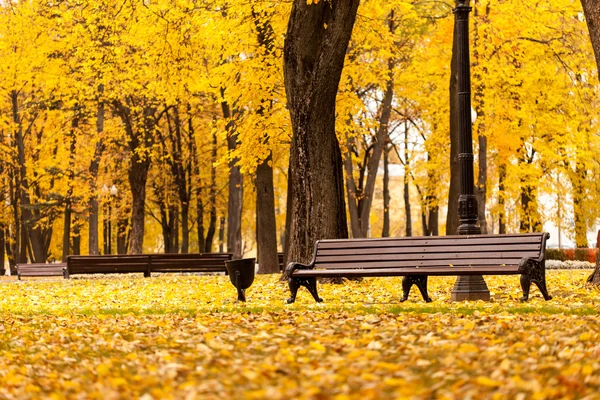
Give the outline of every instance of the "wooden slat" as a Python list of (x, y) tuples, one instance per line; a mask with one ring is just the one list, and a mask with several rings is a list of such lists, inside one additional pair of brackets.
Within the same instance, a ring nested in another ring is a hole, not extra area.
[(482, 245), (468, 246), (410, 247), (391, 247), (379, 248), (365, 247), (355, 248), (333, 249), (318, 249), (318, 256), (335, 255), (355, 255), (378, 254), (393, 254), (446, 253), (471, 253), (475, 251), (484, 253), (489, 252), (511, 252), (534, 251), (539, 253), (541, 246), (540, 242), (539, 243), (523, 244), (519, 245), (515, 244), (505, 245)]
[(397, 247), (442, 246), (462, 246), (485, 245), (521, 244), (542, 243), (543, 239), (543, 234), (516, 236), (510, 235), (504, 236), (500, 235), (479, 237), (475, 236), (464, 237), (458, 236), (424, 237), (373, 239), (361, 239), (325, 240), (319, 241), (318, 246), (319, 250), (324, 249), (332, 249), (355, 248), (367, 247), (374, 248)]
[(509, 260), (519, 260), (524, 257), (534, 257), (539, 256), (539, 251), (525, 251), (523, 252), (480, 252), (458, 253), (436, 253), (406, 254), (391, 254), (387, 253), (381, 254), (347, 255), (324, 255), (318, 254), (316, 260), (316, 264), (327, 263), (332, 263), (356, 261), (361, 262), (375, 261), (379, 262), (388, 261), (401, 261), (424, 260), (449, 260), (472, 259), (486, 259)]
[(447, 267), (441, 268), (396, 268), (374, 269), (359, 269), (361, 268), (345, 269), (311, 270), (296, 270), (292, 276), (343, 277), (355, 277), (353, 276), (368, 277), (397, 276), (412, 276), (417, 275), (440, 276), (477, 275), (485, 275), (489, 274), (498, 275), (505, 275), (518, 274), (518, 266), (507, 266), (503, 267), (497, 266), (485, 266), (478, 266), (451, 268)]
[(316, 266), (319, 268), (325, 269), (356, 268), (368, 269), (377, 268), (415, 267), (418, 266), (450, 266), (451, 263), (454, 266), (485, 265), (518, 265), (519, 261), (515, 260), (489, 259), (466, 259), (462, 260), (423, 260), (401, 261), (384, 261), (380, 262), (374, 261), (363, 262), (361, 261), (334, 263), (321, 263)]

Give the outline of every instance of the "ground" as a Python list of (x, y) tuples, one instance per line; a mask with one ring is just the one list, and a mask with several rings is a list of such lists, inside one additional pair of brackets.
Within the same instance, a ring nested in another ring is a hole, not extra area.
[(235, 303), (236, 292), (226, 276), (166, 276), (147, 278), (132, 276), (107, 278), (0, 280), (0, 399), (54, 398), (93, 399), (139, 398), (144, 399), (288, 399), (295, 398), (328, 399), (447, 398), (451, 399), (562, 398), (600, 399), (600, 290), (583, 285), (590, 270), (548, 271), (548, 287), (554, 299), (546, 303), (534, 287), (530, 303), (520, 303), (519, 276), (486, 277), (493, 296), (493, 302), (449, 303), (453, 278), (430, 278), (430, 294), (435, 303), (425, 304), (415, 290), (408, 303), (399, 303), (401, 278), (375, 278), (343, 285), (328, 285), (318, 288), (325, 302), (317, 305), (303, 288), (295, 305), (283, 304), (288, 295), (286, 285), (278, 282), (276, 276), (258, 276), (247, 294), (247, 304)]

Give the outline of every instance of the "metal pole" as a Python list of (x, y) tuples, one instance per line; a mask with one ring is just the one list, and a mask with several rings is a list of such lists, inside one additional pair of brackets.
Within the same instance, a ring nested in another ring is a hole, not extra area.
[[(471, 104), (470, 64), (469, 43), (469, 14), (472, 9), (468, 4), (468, 0), (458, 0), (458, 4), (454, 10), (455, 18), (455, 29), (457, 40), (458, 107), (459, 151), (460, 190), (458, 211), (460, 224), (457, 234), (462, 235), (470, 235), (481, 234), (481, 230), (477, 223), (477, 202), (474, 192), (473, 152), (472, 135)], [(459, 276), (452, 291), (451, 299), (456, 301), (467, 300), (490, 300), (490, 293), (482, 276)]]

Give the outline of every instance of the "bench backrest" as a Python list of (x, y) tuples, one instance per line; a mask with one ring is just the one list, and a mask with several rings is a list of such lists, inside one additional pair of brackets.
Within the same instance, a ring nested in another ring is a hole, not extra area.
[(67, 266), (68, 274), (123, 273), (177, 272), (226, 272), (225, 262), (232, 259), (232, 253), (207, 253), (197, 254), (161, 253), (159, 254), (147, 254), (97, 255), (67, 256)]
[(203, 253), (201, 254), (151, 254), (151, 272), (226, 272), (225, 262), (232, 260), (233, 253)]
[(67, 256), (67, 269), (69, 275), (74, 274), (114, 273), (145, 273), (148, 271), (149, 259), (148, 255), (139, 254), (141, 255), (73, 255)]
[(428, 267), (439, 268), (446, 267), (450, 270), (455, 267), (489, 267), (513, 269), (517, 268), (522, 258), (533, 258), (543, 261), (546, 241), (549, 233), (535, 233), (533, 234), (510, 234), (496, 235), (415, 237), (367, 239), (322, 240), (316, 243), (313, 263), (316, 269), (371, 269)]

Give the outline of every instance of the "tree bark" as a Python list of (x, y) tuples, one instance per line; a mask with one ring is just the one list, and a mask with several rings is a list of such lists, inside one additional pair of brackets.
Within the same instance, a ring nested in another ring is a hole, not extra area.
[(261, 274), (280, 273), (277, 255), (277, 246), (274, 193), (273, 180), (273, 171), (271, 163), (271, 156), (270, 156), (258, 166), (256, 173), (256, 195), (257, 231), (258, 259), (259, 266), (258, 273)]
[(384, 152), (384, 165), (383, 188), (383, 220), (382, 237), (390, 237), (390, 214), (389, 210), (391, 197), (390, 198), (389, 183), (389, 153), (393, 147), (387, 145)]
[(288, 184), (294, 188), (289, 211), (293, 215), (289, 232), (290, 240), (290, 250), (288, 256), (299, 262), (310, 262), (316, 240), (328, 238), (348, 238), (341, 153), (335, 130), (335, 114), (336, 97), (346, 52), (356, 17), (359, 0), (340, 0), (322, 1), (316, 4), (307, 4), (306, 0), (294, 0), (284, 46), (284, 78), (293, 131), (290, 160), (291, 166), (288, 177)]
[[(76, 130), (79, 124), (79, 115), (74, 115), (72, 122), (72, 126), (70, 134), (70, 141), (69, 166), (68, 175), (69, 179), (67, 192), (65, 198), (64, 220), (63, 239), (63, 244), (62, 261), (66, 262), (67, 255), (71, 254), (71, 234), (72, 204), (73, 189), (75, 174), (74, 160), (76, 147)], [(77, 109), (75, 112), (78, 113)]]
[[(216, 230), (217, 211), (216, 210), (216, 195), (217, 191), (216, 184), (216, 171), (215, 164), (217, 160), (217, 140), (216, 131), (213, 134), (213, 138), (211, 157), (211, 173), (209, 193), (209, 205), (210, 209), (209, 214), (209, 224), (204, 243), (204, 247), (202, 251), (209, 253), (212, 251), (214, 237)], [(220, 241), (221, 246), (223, 238), (220, 238), (221, 242)]]
[(358, 206), (359, 202), (359, 195), (354, 178), (352, 157), (355, 139), (348, 137), (346, 139), (347, 143), (346, 146), (347, 150), (346, 157), (344, 157), (343, 163), (345, 172), (347, 197), (348, 201), (348, 209), (350, 220), (351, 233), (353, 238), (361, 238), (361, 228), (359, 210)]
[(504, 184), (506, 177), (506, 165), (503, 161), (498, 167), (499, 171), (498, 199), (499, 215), (499, 234), (506, 234), (506, 223), (505, 200), (505, 184)]
[(597, 64), (598, 70), (600, 70), (600, 0), (581, 0), (589, 32), (590, 38), (594, 52)]
[[(98, 173), (101, 156), (104, 149), (102, 137), (104, 131), (105, 109), (105, 105), (103, 101), (99, 99), (97, 104), (96, 125), (96, 131), (98, 139), (95, 148), (93, 157), (89, 167), (90, 177), (90, 187), (92, 195), (89, 201), (89, 215), (88, 224), (89, 234), (88, 239), (89, 255), (99, 255), (98, 232), (99, 226), (98, 199), (96, 194)], [(101, 83), (98, 88), (99, 97), (104, 92), (104, 87)]]
[(450, 182), (448, 198), (448, 205), (446, 221), (446, 235), (456, 235), (459, 225), (458, 204), (460, 188), (459, 151), (460, 133), (458, 127), (459, 120), (458, 107), (458, 93), (457, 89), (458, 81), (458, 62), (457, 57), (458, 53), (457, 48), (458, 42), (457, 40), (456, 23), (453, 35), (453, 42), (449, 86), (450, 98)]
[[(243, 199), (243, 178), (239, 165), (238, 167), (239, 158), (235, 157), (229, 163), (228, 205), (227, 222), (227, 252), (233, 253), (233, 259), (238, 259), (242, 258), (242, 239), (241, 230)], [(226, 128), (227, 130), (227, 139), (228, 151), (232, 152), (236, 150), (238, 137), (233, 119), (233, 113), (229, 104), (225, 101), (221, 103), (223, 115), (227, 122)], [(221, 93), (224, 94), (224, 88)]]
[(409, 170), (410, 162), (408, 147), (408, 121), (405, 121), (404, 142), (404, 174), (403, 181), (404, 203), (405, 209), (406, 227), (406, 231), (405, 236), (410, 238), (413, 234), (412, 229), (411, 204), (410, 203)]
[(598, 230), (596, 244), (595, 268), (592, 274), (588, 277), (587, 282), (588, 283), (596, 286), (600, 286), (600, 230)]

